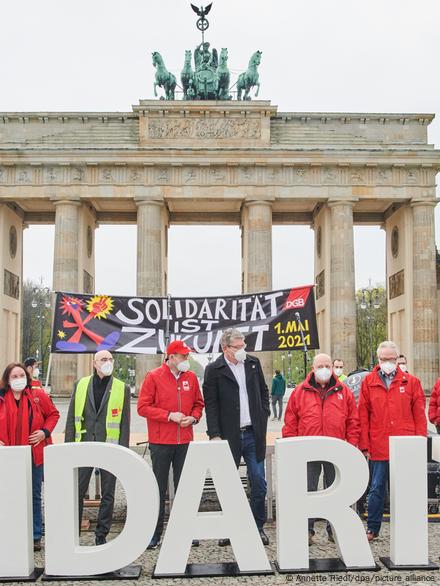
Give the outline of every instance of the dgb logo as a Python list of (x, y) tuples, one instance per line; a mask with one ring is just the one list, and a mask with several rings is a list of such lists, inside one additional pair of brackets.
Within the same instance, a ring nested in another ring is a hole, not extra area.
[(306, 306), (308, 298), (310, 294), (311, 287), (300, 287), (291, 289), (287, 299), (286, 300), (283, 307), (284, 310), (293, 309), (303, 308)]
[(301, 296), (300, 298), (289, 300), (286, 303), (286, 309), (296, 308), (305, 306), (305, 301)]

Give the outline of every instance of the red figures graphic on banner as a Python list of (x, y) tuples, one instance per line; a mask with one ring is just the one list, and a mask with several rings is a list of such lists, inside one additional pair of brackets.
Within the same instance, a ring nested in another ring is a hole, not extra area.
[[(100, 296), (96, 295), (89, 299), (86, 305), (83, 300), (76, 297), (64, 295), (62, 298), (59, 306), (62, 311), (62, 315), (68, 315), (73, 321), (64, 318), (62, 324), (63, 330), (59, 330), (57, 335), (60, 340), (56, 342), (56, 347), (60, 350), (76, 351), (81, 352), (85, 350), (86, 346), (81, 343), (81, 337), (84, 335), (96, 344), (96, 351), (111, 348), (116, 344), (120, 336), (120, 332), (113, 331), (105, 337), (92, 330), (93, 324), (92, 320), (102, 318), (106, 319), (113, 309), (113, 300), (108, 296), (102, 295)], [(62, 340), (66, 335), (65, 330), (74, 329), (75, 331), (68, 340)], [(89, 327), (85, 326), (90, 322), (92, 322)]]

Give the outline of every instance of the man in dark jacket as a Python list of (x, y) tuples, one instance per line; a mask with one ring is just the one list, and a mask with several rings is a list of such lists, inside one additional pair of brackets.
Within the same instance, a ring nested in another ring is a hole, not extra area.
[[(279, 370), (276, 370), (272, 382), (272, 386), (271, 393), (273, 416), (273, 420), (277, 419), (280, 421), (282, 416), (283, 410), (283, 399), (285, 392), (286, 386), (286, 382), (284, 377)], [(277, 404), (278, 406), (278, 417), (277, 414)]]
[[(246, 463), (251, 485), (251, 508), (264, 545), (269, 545), (269, 540), (263, 529), (266, 518), (265, 510), (266, 486), (264, 463), (265, 458), (267, 421), (270, 414), (268, 390), (259, 360), (246, 354), (244, 336), (239, 330), (231, 328), (224, 332), (221, 341), (222, 355), (206, 368), (203, 386), (207, 423), (207, 434), (211, 440), (224, 439), (228, 441), (235, 462), (238, 468), (242, 455)], [(229, 539), (221, 539), (218, 544), (222, 546), (229, 545)]]
[[(83, 378), (76, 382), (68, 410), (65, 433), (65, 442), (93, 441), (113, 443), (129, 447), (130, 423), (130, 387), (112, 376), (113, 368), (113, 356), (108, 350), (101, 350), (95, 354), (93, 363), (94, 367), (94, 374)], [(106, 537), (110, 530), (112, 522), (116, 477), (108, 471), (100, 469), (101, 483), (101, 500), (95, 533), (95, 544), (100, 545), (106, 543)], [(81, 523), (84, 497), (87, 492), (93, 468), (79, 468), (79, 518)]]

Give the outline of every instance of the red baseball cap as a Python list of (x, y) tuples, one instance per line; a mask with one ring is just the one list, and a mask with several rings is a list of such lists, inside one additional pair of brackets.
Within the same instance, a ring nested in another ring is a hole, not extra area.
[(193, 351), (184, 341), (180, 340), (175, 340), (168, 345), (166, 349), (166, 355), (168, 356), (171, 354), (177, 354), (186, 355), (192, 352)]

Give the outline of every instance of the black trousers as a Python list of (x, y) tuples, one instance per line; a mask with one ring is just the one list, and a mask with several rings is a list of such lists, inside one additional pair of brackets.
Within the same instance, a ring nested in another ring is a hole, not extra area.
[[(329, 487), (335, 481), (335, 470), (333, 465), (327, 462), (314, 461), (316, 462), (308, 462), (307, 467), (308, 492), (317, 491), (321, 472), (323, 469), (323, 485), (324, 489)], [(309, 533), (314, 534), (314, 525), (315, 519), (311, 518), (308, 523), (309, 527)], [(332, 534), (332, 529), (330, 523), (327, 521), (327, 530), (328, 534)]]
[[(114, 498), (116, 481), (116, 477), (106, 470), (100, 469), (101, 483), (101, 503), (99, 509), (95, 533), (96, 537), (106, 537), (110, 530), (112, 522), (114, 506)], [(79, 468), (79, 519), (80, 527), (83, 511), (84, 497), (88, 490), (91, 476), (94, 468)]]
[(177, 489), (184, 464), (189, 444), (181, 444), (177, 445), (171, 444), (154, 444), (150, 443), (149, 447), (152, 463), (153, 471), (159, 486), (160, 504), (158, 521), (156, 526), (155, 535), (159, 538), (162, 534), (164, 525), (165, 507), (165, 497), (168, 485), (169, 474), (171, 465), (173, 466), (173, 480), (175, 492)]

